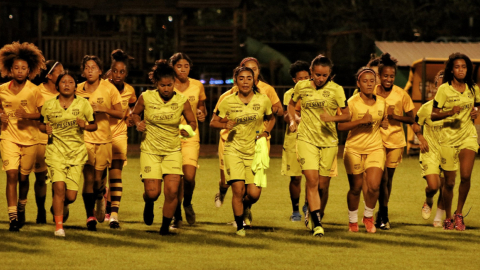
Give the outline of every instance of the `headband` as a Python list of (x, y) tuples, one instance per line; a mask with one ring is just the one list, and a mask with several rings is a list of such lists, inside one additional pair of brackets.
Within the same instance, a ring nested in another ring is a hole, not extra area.
[(243, 59), (240, 64), (240, 66), (244, 66), (245, 63), (249, 61), (253, 61), (256, 62), (257, 66), (261, 66), (260, 65), (257, 59), (253, 57), (248, 57), (244, 59)]
[(367, 72), (370, 72), (374, 74), (375, 77), (376, 75), (375, 71), (374, 71), (371, 69), (366, 69), (364, 70), (358, 74), (357, 78), (357, 82), (361, 76), (362, 75)]
[(51, 69), (49, 71), (46, 75), (45, 78), (50, 74), (59, 63), (58, 61), (56, 62), (55, 62)]

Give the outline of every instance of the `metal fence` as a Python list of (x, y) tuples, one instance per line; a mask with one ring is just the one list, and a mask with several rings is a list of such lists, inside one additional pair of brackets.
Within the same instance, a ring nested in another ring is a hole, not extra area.
[[(199, 124), (200, 140), (202, 144), (217, 144), (219, 139), (219, 131), (215, 129), (211, 129), (209, 126), (210, 119), (216, 104), (221, 94), (232, 88), (232, 86), (227, 85), (211, 86), (205, 86), (205, 91), (207, 99), (205, 104), (208, 112), (208, 116), (205, 122)], [(286, 124), (282, 117), (277, 117), (275, 126), (271, 133), (272, 136), (271, 141), (271, 145), (282, 145), (284, 140), (284, 136), (286, 128)], [(138, 132), (133, 127), (128, 130), (129, 143), (134, 144), (140, 143), (140, 137)], [(283, 105), (284, 93), (289, 90), (292, 86), (274, 86), (275, 89)], [(131, 85), (135, 88), (137, 96), (138, 96), (152, 85), (140, 84)], [(344, 144), (347, 136), (348, 132), (342, 132), (338, 131), (339, 140), (339, 144)], [(355, 87), (344, 87), (347, 100), (353, 93)]]

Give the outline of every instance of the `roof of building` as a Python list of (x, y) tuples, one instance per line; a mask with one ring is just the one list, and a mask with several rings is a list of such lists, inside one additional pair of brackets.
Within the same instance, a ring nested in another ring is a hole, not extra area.
[(387, 52), (398, 60), (397, 66), (410, 66), (417, 60), (425, 58), (438, 58), (443, 59), (448, 58), (449, 55), (456, 52), (460, 52), (467, 55), (472, 59), (480, 59), (480, 43), (457, 43), (451, 42), (447, 43), (425, 42), (398, 42), (378, 41), (374, 43), (381, 52)]

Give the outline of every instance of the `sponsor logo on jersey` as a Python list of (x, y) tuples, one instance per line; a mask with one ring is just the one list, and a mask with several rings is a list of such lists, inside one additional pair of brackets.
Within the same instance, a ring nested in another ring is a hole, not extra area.
[(27, 100), (21, 100), (21, 103), (20, 101), (21, 106), (27, 106)]
[(174, 115), (174, 113), (166, 113), (162, 114), (158, 114), (154, 115), (151, 117), (152, 121), (160, 121), (169, 120), (173, 119)]
[(425, 171), (428, 170), (428, 165), (426, 163), (423, 167), (423, 168)]
[(195, 96), (190, 96), (189, 95), (188, 100), (191, 102), (195, 101)]
[(258, 111), (260, 108), (260, 104), (256, 103), (257, 104), (253, 104), (252, 108), (254, 109), (252, 110)]
[(441, 162), (442, 164), (446, 164), (446, 159), (445, 158), (441, 158)]
[(3, 160), (3, 164), (4, 166), (8, 166), (9, 164), (9, 160)]
[(291, 170), (290, 169), (290, 165), (287, 165), (287, 171)]
[(383, 116), (383, 114), (384, 114), (382, 110), (378, 110), (378, 116)]
[(360, 164), (355, 164), (354, 167), (355, 170), (359, 170), (360, 168)]
[(178, 108), (178, 103), (173, 103), (170, 105), (172, 110), (177, 110)]
[(99, 104), (103, 104), (104, 102), (104, 101), (103, 97), (99, 97), (98, 99), (97, 97), (97, 103)]
[(126, 106), (128, 104), (128, 100), (123, 100), (122, 102), (122, 106)]
[(236, 118), (235, 119), (236, 123), (239, 124), (244, 124), (249, 122), (256, 121), (258, 116), (257, 114), (248, 114), (246, 115), (240, 116)]
[(316, 109), (325, 107), (326, 101), (324, 100), (312, 100), (308, 101), (304, 102), (306, 103), (302, 103), (302, 107), (306, 109)]
[(227, 174), (230, 175), (230, 169), (227, 169)]
[(469, 90), (467, 93), (467, 96), (470, 100), (472, 98), (472, 94)]
[(305, 158), (301, 158), (299, 161), (301, 165), (304, 165), (305, 163)]
[(152, 172), (151, 171), (151, 166), (145, 166), (144, 171), (146, 173)]
[(328, 90), (324, 90), (323, 95), (325, 97), (329, 97), (330, 96), (330, 92)]
[(52, 128), (56, 129), (60, 129), (68, 127), (76, 126), (78, 125), (76, 121), (76, 119), (72, 120), (64, 121), (60, 122), (51, 124)]
[(80, 114), (80, 110), (78, 109), (72, 109), (72, 115), (77, 116)]
[(4, 108), (12, 107), (12, 103), (10, 102), (4, 102), (3, 105)]

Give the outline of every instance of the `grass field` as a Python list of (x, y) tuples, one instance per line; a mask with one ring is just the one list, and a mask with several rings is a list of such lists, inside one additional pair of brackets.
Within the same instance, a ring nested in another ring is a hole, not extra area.
[[(110, 230), (107, 224), (99, 224), (97, 233), (86, 231), (83, 203), (81, 195), (71, 207), (70, 217), (65, 226), (67, 236), (65, 240), (54, 239), (52, 217), (48, 214), (48, 225), (35, 225), (36, 209), (32, 181), (27, 208), (27, 225), (18, 233), (9, 233), (5, 196), (0, 196), (0, 269), (160, 269), (318, 269), (326, 267), (340, 269), (479, 269), (480, 231), (480, 185), (479, 181), (480, 167), (477, 159), (466, 209), (473, 208), (465, 221), (467, 228), (466, 232), (448, 231), (432, 227), (434, 211), (431, 220), (425, 221), (421, 216), (425, 183), (420, 177), (420, 169), (416, 157), (406, 158), (396, 172), (389, 210), (393, 230), (379, 231), (373, 235), (364, 233), (362, 224), (359, 233), (348, 233), (348, 219), (346, 201), (348, 186), (343, 161), (339, 159), (339, 177), (332, 179), (329, 202), (324, 219), (325, 237), (313, 238), (301, 222), (290, 222), (291, 207), (288, 190), (288, 178), (280, 175), (281, 158), (271, 159), (271, 168), (268, 172), (269, 181), (259, 202), (252, 207), (254, 229), (247, 231), (247, 238), (235, 237), (235, 229), (227, 223), (233, 220), (231, 205), (231, 191), (228, 192), (224, 206), (215, 209), (213, 198), (218, 188), (218, 159), (201, 159), (193, 202), (197, 217), (197, 224), (193, 226), (185, 225), (178, 236), (162, 237), (157, 233), (160, 227), (163, 198), (156, 203), (154, 225), (146, 226), (142, 221), (143, 202), (142, 197), (143, 187), (138, 176), (139, 168), (138, 158), (131, 157), (124, 173), (124, 190), (120, 212), (121, 230)], [(3, 171), (0, 178), (1, 186), (6, 185)], [(359, 216), (364, 208), (361, 203)], [(52, 203), (49, 197), (47, 207)]]

